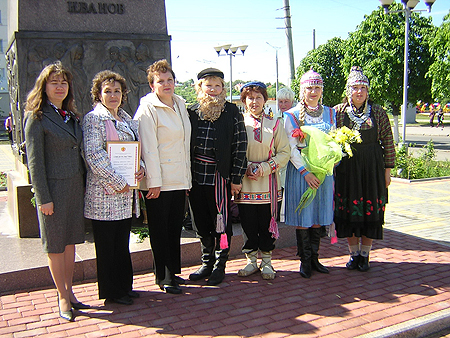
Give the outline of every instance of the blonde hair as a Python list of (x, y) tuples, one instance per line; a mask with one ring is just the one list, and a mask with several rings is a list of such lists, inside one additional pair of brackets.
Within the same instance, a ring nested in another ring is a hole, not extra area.
[(220, 81), (222, 85), (223, 89), (225, 89), (225, 93), (226, 91), (225, 86), (225, 82), (223, 78), (216, 76), (210, 75), (212, 76), (207, 76), (200, 79), (195, 85), (195, 89), (197, 93), (197, 94), (201, 91), (201, 87), (204, 82), (209, 79), (216, 79), (220, 80)]
[(25, 108), (26, 114), (32, 114), (36, 119), (41, 120), (43, 114), (42, 109), (48, 99), (46, 92), (46, 85), (49, 78), (52, 74), (62, 75), (69, 85), (68, 93), (62, 104), (62, 109), (73, 112), (73, 113), (77, 114), (75, 105), (72, 84), (72, 79), (73, 77), (69, 70), (64, 67), (60, 61), (56, 61), (56, 62), (48, 65), (43, 69), (37, 78), (34, 86), (27, 96), (26, 104)]

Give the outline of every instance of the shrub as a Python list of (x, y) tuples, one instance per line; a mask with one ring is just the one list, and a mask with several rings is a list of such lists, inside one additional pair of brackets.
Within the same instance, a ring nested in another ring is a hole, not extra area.
[(436, 154), (432, 139), (422, 148), (426, 151), (419, 157), (413, 157), (410, 153), (409, 155), (406, 147), (399, 147), (396, 156), (396, 165), (393, 171), (393, 176), (408, 179), (417, 179), (437, 177), (450, 176), (450, 162), (446, 161), (436, 161), (435, 158)]
[(7, 185), (7, 174), (4, 172), (0, 172), (0, 187), (6, 187)]

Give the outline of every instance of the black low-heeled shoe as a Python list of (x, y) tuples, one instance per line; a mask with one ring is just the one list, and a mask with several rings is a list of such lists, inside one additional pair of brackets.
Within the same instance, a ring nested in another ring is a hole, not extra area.
[(186, 280), (181, 277), (174, 275), (173, 279), (177, 284), (184, 285), (186, 284)]
[(361, 257), (359, 261), (358, 268), (359, 271), (364, 272), (368, 271), (370, 268), (369, 259), (368, 255), (367, 257), (361, 256)]
[(355, 256), (351, 256), (350, 259), (346, 265), (346, 268), (349, 270), (354, 270), (358, 268), (358, 265), (360, 261), (361, 256), (359, 255)]
[(160, 285), (160, 289), (166, 292), (166, 293), (177, 294), (182, 294), (182, 289), (177, 285)]
[(137, 292), (132, 290), (128, 292), (128, 296), (131, 298), (139, 298), (140, 296), (141, 295)]
[(76, 302), (78, 303), (71, 302), (71, 304), (72, 308), (77, 310), (86, 309), (90, 309), (91, 307), (90, 305), (84, 304), (81, 302)]
[(127, 295), (119, 298), (112, 298), (106, 299), (106, 302), (111, 302), (119, 304), (127, 305), (131, 305), (134, 303), (133, 299), (132, 299)]

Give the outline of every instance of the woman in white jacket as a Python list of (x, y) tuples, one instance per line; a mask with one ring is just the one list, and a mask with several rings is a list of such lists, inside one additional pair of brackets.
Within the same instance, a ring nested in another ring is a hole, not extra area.
[(146, 165), (146, 177), (141, 183), (140, 189), (145, 197), (148, 219), (149, 234), (154, 260), (154, 270), (156, 282), (164, 292), (178, 294), (183, 293), (178, 284), (184, 284), (184, 280), (174, 274), (181, 273), (181, 266), (180, 239), (185, 206), (186, 193), (191, 187), (190, 154), (190, 138), (191, 128), (184, 100), (180, 97), (174, 94), (175, 80), (175, 74), (166, 60), (160, 60), (151, 65), (147, 70), (148, 79), (152, 92), (143, 97), (137, 110), (134, 119), (139, 120), (139, 132), (141, 137), (142, 151), (142, 157)]

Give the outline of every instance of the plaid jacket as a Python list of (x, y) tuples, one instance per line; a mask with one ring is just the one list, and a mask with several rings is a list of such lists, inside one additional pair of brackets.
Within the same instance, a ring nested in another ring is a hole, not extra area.
[[(393, 168), (395, 165), (395, 156), (396, 156), (391, 127), (389, 119), (386, 113), (382, 107), (378, 105), (372, 105), (371, 110), (371, 118), (375, 118), (377, 124), (377, 128), (378, 140), (382, 146), (384, 150), (384, 154), (385, 168)], [(339, 128), (344, 125), (344, 118), (346, 114), (346, 108), (348, 105), (348, 103), (344, 103), (334, 106), (334, 108), (336, 111), (336, 127)], [(365, 130), (371, 128), (365, 123), (361, 125), (361, 130)], [(353, 123), (351, 120), (349, 128), (353, 128)]]

